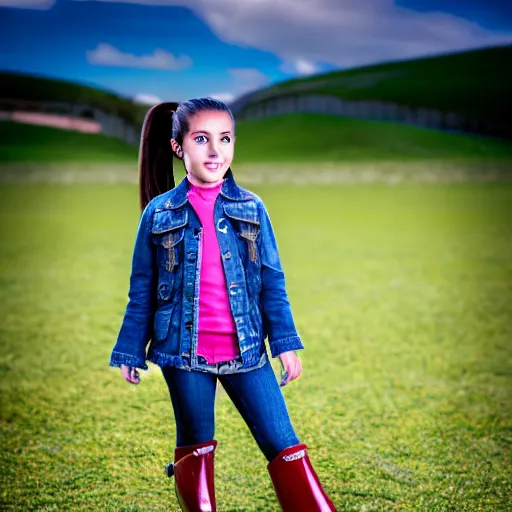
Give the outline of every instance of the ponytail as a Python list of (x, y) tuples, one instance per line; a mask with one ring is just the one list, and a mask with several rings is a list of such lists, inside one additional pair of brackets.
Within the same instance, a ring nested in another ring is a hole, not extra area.
[(170, 141), (172, 137), (172, 117), (178, 106), (178, 103), (170, 102), (165, 102), (153, 106), (147, 113), (144, 120), (141, 133), (138, 164), (139, 178), (139, 194), (141, 211), (143, 211), (147, 204), (156, 196), (174, 188), (175, 184), (173, 169), (173, 152)]

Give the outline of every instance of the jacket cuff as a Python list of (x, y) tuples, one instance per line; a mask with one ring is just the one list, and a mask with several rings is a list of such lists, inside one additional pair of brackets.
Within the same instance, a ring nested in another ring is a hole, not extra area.
[(140, 368), (144, 370), (148, 370), (148, 367), (145, 361), (145, 358), (140, 357), (115, 351), (112, 351), (109, 363), (109, 366), (118, 367), (122, 364), (127, 366)]
[(296, 350), (305, 349), (299, 336), (295, 335), (296, 336), (292, 336), (271, 341), (269, 339), (269, 344), (271, 352), (273, 358), (284, 352)]

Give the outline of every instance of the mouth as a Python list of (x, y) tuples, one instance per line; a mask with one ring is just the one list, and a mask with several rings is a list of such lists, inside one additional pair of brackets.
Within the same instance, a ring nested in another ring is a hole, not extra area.
[(222, 164), (218, 162), (207, 162), (204, 164), (207, 169), (211, 171), (216, 171), (220, 168)]

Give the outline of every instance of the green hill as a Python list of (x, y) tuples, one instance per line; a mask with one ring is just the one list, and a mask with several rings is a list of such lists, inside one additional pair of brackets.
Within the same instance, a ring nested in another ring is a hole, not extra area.
[(30, 74), (9, 72), (0, 72), (0, 99), (12, 99), (37, 102), (59, 102), (83, 105), (92, 108), (97, 108), (108, 114), (115, 115), (136, 126), (141, 126), (148, 107), (135, 104), (128, 98), (124, 98), (112, 92), (82, 84)]
[(290, 93), (331, 95), (347, 100), (375, 100), (404, 105), (417, 108), (421, 107), (455, 113), (489, 122), (509, 125), (512, 114), (512, 103), (508, 100), (512, 89), (512, 45), (500, 47), (495, 47), (419, 59), (379, 64), (341, 71), (337, 71), (286, 81), (261, 90), (254, 94), (254, 102), (263, 97), (285, 95)]
[[(415, 108), (420, 107), (455, 113), (498, 126), (510, 126), (512, 110), (509, 93), (512, 88), (512, 45), (509, 45), (406, 61), (392, 62), (301, 78), (279, 83), (251, 94), (250, 103), (257, 102), (262, 98), (286, 95), (292, 93), (329, 95), (352, 101), (371, 100), (398, 104)], [(111, 92), (80, 84), (21, 73), (0, 72), (0, 98), (6, 98), (40, 102), (44, 101), (86, 105), (120, 117), (139, 128), (149, 107), (135, 104), (128, 98), (123, 98)], [(240, 152), (259, 160), (261, 156), (260, 150), (250, 150)], [(336, 155), (340, 153), (340, 145), (336, 144), (326, 150)], [(373, 134), (379, 127), (372, 128), (368, 138), (374, 140)], [(388, 137), (387, 131), (397, 132), (390, 124), (384, 135)], [(420, 132), (401, 132), (407, 139), (409, 134)], [(401, 148), (405, 144), (396, 142)], [(299, 125), (298, 130), (302, 132), (303, 128)]]
[[(348, 100), (375, 100), (404, 105), (417, 108), (421, 107), (453, 112), (494, 123), (509, 124), (512, 113), (512, 103), (508, 101), (512, 84), (512, 45), (508, 45), (405, 61), (391, 62), (346, 70), (335, 71), (281, 82), (252, 94), (254, 101), (261, 97), (285, 95), (294, 92), (331, 95)], [(0, 72), (0, 98), (15, 98), (33, 101), (49, 101), (85, 104), (119, 116), (136, 125), (141, 124), (149, 107), (135, 104), (130, 99), (86, 85), (39, 76), (20, 73)]]

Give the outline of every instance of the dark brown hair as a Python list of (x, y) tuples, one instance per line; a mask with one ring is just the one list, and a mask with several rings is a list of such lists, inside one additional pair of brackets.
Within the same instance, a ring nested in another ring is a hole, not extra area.
[(156, 196), (174, 188), (175, 184), (173, 169), (173, 158), (175, 154), (169, 141), (173, 138), (182, 146), (184, 135), (189, 131), (189, 117), (203, 111), (225, 111), (229, 113), (233, 122), (233, 130), (235, 130), (235, 120), (229, 108), (222, 102), (209, 97), (195, 98), (179, 103), (171, 102), (163, 102), (152, 107), (147, 113), (144, 120), (141, 133), (138, 164), (139, 174), (139, 194), (141, 211)]

